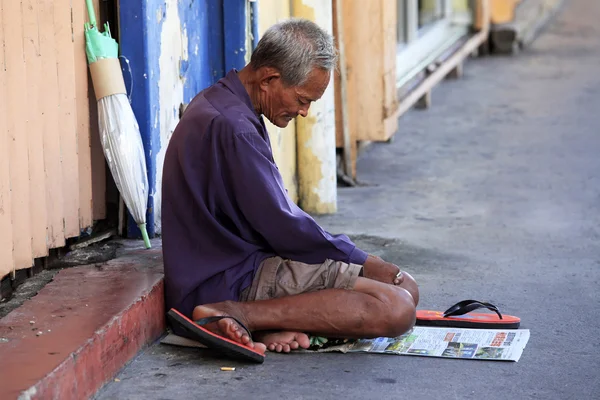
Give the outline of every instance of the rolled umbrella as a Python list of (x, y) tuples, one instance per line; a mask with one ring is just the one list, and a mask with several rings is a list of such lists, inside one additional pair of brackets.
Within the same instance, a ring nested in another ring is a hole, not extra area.
[(109, 25), (105, 24), (103, 33), (98, 30), (92, 0), (86, 0), (90, 22), (85, 24), (86, 52), (98, 106), (98, 117), (100, 138), (104, 154), (113, 178), (127, 208), (141, 231), (146, 249), (151, 247), (146, 227), (146, 213), (148, 198), (148, 179), (144, 151), (138, 124), (128, 99), (118, 55), (119, 50), (118, 44), (111, 36)]

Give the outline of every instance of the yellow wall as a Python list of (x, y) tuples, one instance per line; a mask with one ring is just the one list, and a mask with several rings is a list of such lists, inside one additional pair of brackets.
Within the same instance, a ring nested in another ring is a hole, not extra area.
[(491, 0), (491, 22), (494, 24), (498, 24), (507, 23), (513, 21), (516, 6), (522, 1), (520, 0)]
[[(285, 185), (292, 200), (296, 202), (298, 197), (297, 183), (296, 144), (296, 137), (295, 124), (293, 121), (284, 129), (275, 126), (265, 119), (268, 131), (270, 135), (275, 161), (283, 178)], [(280, 21), (290, 17), (290, 5), (288, 1), (274, 0), (261, 0), (259, 3), (259, 35), (261, 35), (272, 25)]]

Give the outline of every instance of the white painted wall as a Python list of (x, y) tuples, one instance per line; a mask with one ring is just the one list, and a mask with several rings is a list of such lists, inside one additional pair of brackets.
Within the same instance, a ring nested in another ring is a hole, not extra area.
[[(162, 200), (161, 191), (164, 159), (169, 141), (179, 121), (179, 110), (184, 98), (184, 83), (180, 76), (180, 61), (188, 59), (188, 43), (186, 29), (182, 26), (176, 0), (165, 0), (166, 8), (161, 35), (161, 52), (159, 60), (159, 108), (158, 118), (155, 122), (155, 127), (160, 126), (160, 149), (156, 159), (156, 183), (154, 197), (155, 230), (158, 235), (161, 231), (161, 208)], [(163, 14), (159, 11), (156, 16), (159, 22)]]

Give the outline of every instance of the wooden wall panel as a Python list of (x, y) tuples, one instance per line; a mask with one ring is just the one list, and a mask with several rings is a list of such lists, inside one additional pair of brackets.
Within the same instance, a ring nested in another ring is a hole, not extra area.
[[(93, 212), (92, 216), (94, 220), (100, 220), (106, 218), (106, 164), (99, 136), (97, 104), (93, 90), (93, 86), (91, 86), (92, 90), (89, 100), (89, 110), (91, 131), (90, 140), (91, 169), (92, 171), (92, 186)], [(105, 21), (100, 17), (99, 4), (99, 0), (93, 0), (95, 10), (99, 25), (103, 25)], [(87, 10), (83, 15), (84, 21), (88, 20)]]
[(344, 31), (346, 46), (348, 105), (349, 122), (351, 134), (356, 140), (377, 140), (383, 137), (384, 96), (383, 91), (384, 49), (383, 32), (383, 9), (381, 0), (365, 2), (357, 0), (345, 1), (343, 9)]
[[(47, 222), (45, 170), (43, 161), (44, 157), (43, 129), (40, 104), (41, 98), (39, 88), (44, 78), (39, 39), (38, 0), (22, 0), (23, 24), (23, 40), (25, 64), (27, 87), (27, 116), (26, 126), (28, 141), (29, 168), (30, 206), (32, 242), (32, 254), (34, 258), (48, 255), (47, 238)], [(45, 195), (35, 195), (40, 193)]]
[(74, 76), (76, 93), (76, 124), (78, 148), (79, 190), (80, 214), (79, 212), (80, 223), (80, 227), (90, 226), (93, 222), (92, 213), (92, 175), (90, 137), (91, 132), (90, 121), (90, 102), (89, 98), (91, 81), (89, 79), (88, 66), (85, 51), (85, 40), (83, 28), (85, 20), (87, 22), (87, 14), (84, 1), (74, 1), (72, 5), (74, 58), (75, 72)]
[[(386, 118), (396, 112), (398, 104), (396, 92), (396, 52), (397, 10), (395, 1), (375, 0), (367, 2), (356, 0), (344, 0), (343, 5), (343, 27), (337, 27), (338, 32), (342, 28), (345, 41), (345, 53), (347, 77), (347, 99), (350, 131), (354, 141), (385, 141), (395, 132), (388, 129), (385, 122)], [(341, 134), (338, 129), (338, 147), (341, 143)]]
[[(6, 101), (0, 101), (0, 277), (4, 276), (12, 270), (14, 266), (13, 257), (13, 239), (12, 216), (10, 184), (10, 161), (9, 138), (7, 130), (7, 120), (8, 118)], [(8, 99), (7, 84), (6, 60), (4, 48), (4, 6), (3, 1), (0, 4), (0, 99)]]
[(23, 55), (21, 0), (2, 0), (3, 13), (2, 20), (4, 31), (5, 64), (7, 76), (7, 92), (5, 98), (11, 100), (6, 102), (7, 120), (7, 130), (9, 143), (10, 181), (12, 205), (13, 249), (14, 262), (18, 265), (32, 266), (32, 261), (30, 203), (30, 195), (28, 163), (28, 141), (26, 127), (27, 101), (25, 87), (26, 87), (25, 66)]
[(394, 114), (398, 106), (396, 82), (397, 35), (397, 1), (388, 2), (384, 1), (380, 4), (383, 8), (382, 19), (382, 31), (383, 50), (381, 56), (383, 59), (383, 68), (382, 72), (383, 76), (382, 88), (384, 95), (383, 101), (384, 119)]
[(54, 23), (57, 61), (59, 108), (61, 156), (62, 160), (64, 231), (65, 237), (79, 236), (79, 182), (77, 144), (75, 95), (76, 93), (74, 57), (71, 20), (71, 0), (54, 0)]
[(61, 152), (61, 140), (59, 120), (59, 100), (56, 44), (54, 28), (54, 0), (39, 0), (39, 14), (41, 51), (44, 62), (44, 78), (41, 86), (43, 95), (42, 108), (44, 132), (44, 158), (47, 188), (46, 197), (48, 216), (48, 243), (51, 248), (64, 246), (65, 242), (64, 238), (63, 175)]
[[(88, 19), (84, 1), (58, 0), (0, 0), (0, 280), (13, 270), (32, 267), (34, 258), (46, 256), (49, 249), (64, 246), (67, 238), (78, 236), (81, 229), (93, 224), (93, 204), (95, 202), (98, 216), (105, 216), (105, 164), (102, 151), (99, 145), (97, 124), (90, 122), (90, 112), (96, 110), (96, 101), (91, 96), (83, 30), (83, 23)], [(93, 203), (92, 176), (101, 193)], [(92, 167), (92, 140), (95, 140), (95, 167)]]

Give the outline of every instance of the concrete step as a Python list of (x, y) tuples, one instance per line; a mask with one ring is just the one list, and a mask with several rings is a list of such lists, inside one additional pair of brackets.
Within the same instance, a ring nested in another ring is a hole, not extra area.
[(143, 348), (158, 338), (165, 331), (165, 320), (162, 252), (160, 247), (149, 250), (134, 248), (126, 249), (121, 256), (101, 265), (80, 266), (62, 270), (35, 296), (27, 301), (0, 320), (0, 357), (3, 367), (0, 376), (0, 399), (87, 399), (112, 378)]

